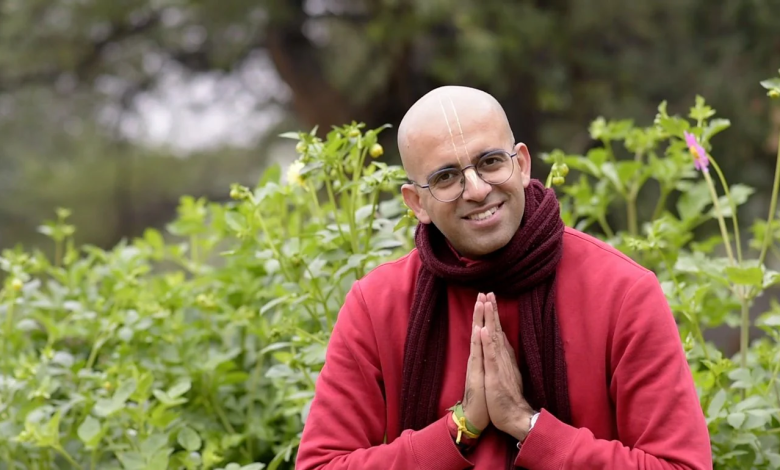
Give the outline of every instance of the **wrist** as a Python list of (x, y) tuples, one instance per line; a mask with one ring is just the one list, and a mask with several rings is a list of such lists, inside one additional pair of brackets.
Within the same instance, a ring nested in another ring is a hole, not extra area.
[(508, 433), (511, 435), (521, 443), (525, 440), (533, 427), (539, 415), (539, 413), (529, 408), (529, 409), (523, 411), (517, 419), (513, 421), (513, 429)]

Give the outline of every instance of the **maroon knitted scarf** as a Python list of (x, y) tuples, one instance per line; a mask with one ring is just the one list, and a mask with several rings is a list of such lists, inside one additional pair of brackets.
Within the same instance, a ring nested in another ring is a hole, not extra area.
[(482, 262), (466, 267), (459, 263), (440, 231), (430, 224), (420, 224), (415, 235), (415, 242), (422, 262), (416, 287), (407, 333), (404, 356), (401, 419), (402, 429), (418, 430), (435, 421), (439, 415), (438, 407), (445, 357), (448, 315), (446, 289), (450, 286), (468, 286), (486, 293), (519, 298), (520, 336), (519, 363), (523, 380), (524, 396), (535, 410), (544, 408), (564, 422), (570, 423), (570, 409), (564, 352), (555, 312), (555, 272), (562, 253), (564, 226), (559, 214), (559, 204), (553, 190), (547, 189), (537, 180), (532, 180), (525, 192), (526, 206), (521, 226), (509, 243)]

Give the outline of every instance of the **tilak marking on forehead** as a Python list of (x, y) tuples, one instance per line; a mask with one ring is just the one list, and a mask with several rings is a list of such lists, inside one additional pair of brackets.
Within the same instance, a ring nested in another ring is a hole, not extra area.
[[(463, 168), (465, 163), (461, 160), (450, 121), (441, 98), (439, 98), (440, 106), (444, 115), (446, 125), (450, 134), (451, 140), (459, 166)], [(451, 97), (447, 96), (449, 101), (460, 133), (466, 158), (467, 162), (469, 154), (464, 134), (457, 110)], [(477, 176), (475, 171), (467, 173), (468, 177), (472, 180), (472, 184), (477, 185)]]

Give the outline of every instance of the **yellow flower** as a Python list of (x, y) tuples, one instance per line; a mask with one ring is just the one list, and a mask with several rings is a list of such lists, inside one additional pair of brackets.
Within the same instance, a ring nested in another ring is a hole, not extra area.
[(287, 178), (287, 183), (290, 185), (296, 185), (304, 188), (304, 179), (300, 173), (305, 165), (300, 159), (295, 161), (288, 167), (286, 176)]
[(380, 157), (384, 152), (383, 147), (379, 144), (378, 143), (372, 145), (369, 151), (371, 157), (376, 158)]

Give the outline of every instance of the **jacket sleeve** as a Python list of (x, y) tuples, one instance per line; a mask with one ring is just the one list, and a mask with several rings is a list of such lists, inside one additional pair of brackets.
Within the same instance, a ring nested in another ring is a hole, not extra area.
[(296, 470), (379, 469), (461, 470), (473, 466), (460, 453), (452, 438), (446, 422), (447, 415), (418, 431), (405, 430), (391, 443), (385, 444), (387, 410), (384, 397), (383, 378), (374, 332), (358, 282), (350, 291), (340, 312), (328, 347), (324, 366), (317, 380), (315, 394), (308, 417), (305, 423), (296, 463)]
[(532, 470), (556, 470), (564, 468), (588, 469), (697, 470), (712, 469), (712, 456), (708, 430), (675, 322), (655, 275), (649, 271), (637, 280), (627, 293), (620, 308), (608, 352), (611, 373), (610, 394), (615, 407), (617, 440), (611, 441), (598, 439), (586, 428), (576, 428), (562, 422), (544, 409), (516, 458), (516, 465)]

